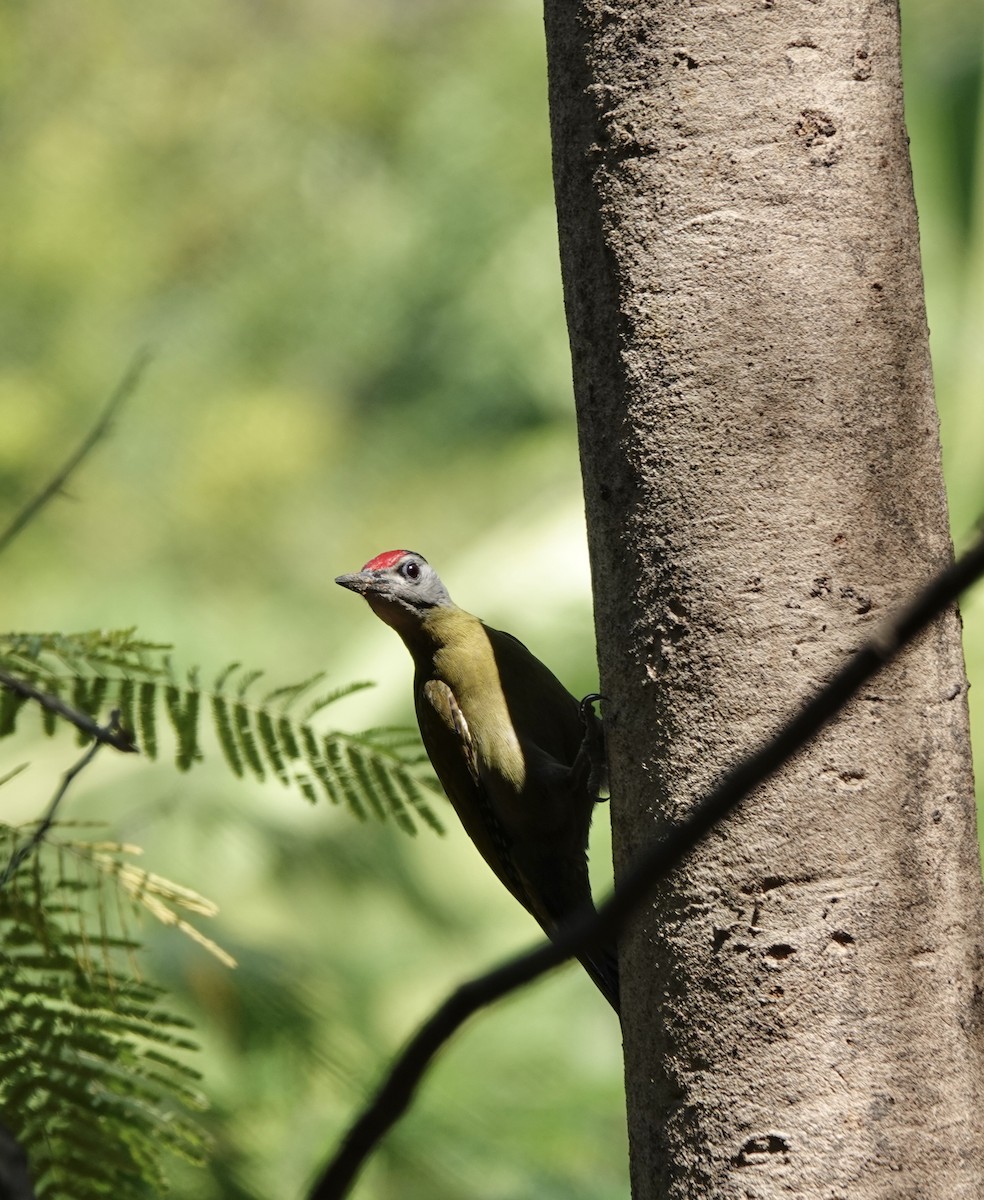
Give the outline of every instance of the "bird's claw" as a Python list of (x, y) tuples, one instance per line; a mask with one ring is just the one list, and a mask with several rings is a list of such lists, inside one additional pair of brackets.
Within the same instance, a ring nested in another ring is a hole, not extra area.
[(590, 693), (579, 702), (579, 712), (584, 731), (584, 735), (574, 768), (575, 773), (586, 773), (585, 786), (589, 793), (594, 795), (597, 803), (603, 799), (598, 793), (607, 787), (607, 771), (603, 723), (601, 719), (594, 711), (594, 703), (607, 700), (601, 693)]

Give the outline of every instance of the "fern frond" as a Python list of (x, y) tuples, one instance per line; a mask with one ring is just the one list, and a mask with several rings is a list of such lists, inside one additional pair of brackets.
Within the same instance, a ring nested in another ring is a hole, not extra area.
[[(103, 710), (109, 685), (108, 679), (102, 675), (96, 675), (88, 678), (83, 676), (75, 675), (72, 681), (71, 701), (73, 706), (87, 713), (98, 713)], [(81, 730), (77, 730), (77, 743), (83, 746), (89, 739)]]
[[(150, 759), (158, 756), (162, 729), (169, 728), (176, 742), (175, 763), (184, 772), (204, 758), (202, 716), (207, 712), (225, 762), (237, 777), (248, 773), (261, 782), (271, 776), (284, 786), (295, 786), (313, 802), (321, 793), (333, 803), (346, 806), (359, 820), (391, 818), (402, 829), (415, 833), (418, 819), (439, 831), (440, 825), (427, 802), (427, 794), (436, 792), (415, 732), (404, 729), (375, 729), (356, 737), (322, 732), (313, 722), (328, 706), (370, 685), (361, 681), (312, 695), (325, 676), (322, 671), (255, 696), (263, 672), (232, 663), (218, 675), (211, 689), (201, 688), (195, 670), (182, 679), (172, 669), (166, 645), (139, 640), (133, 629), (76, 634), (0, 634), (0, 669), (51, 696), (70, 696), (76, 712), (95, 721), (108, 707), (120, 710), (120, 725)], [(0, 687), (0, 737), (13, 733), (27, 699)], [(62, 714), (43, 709), (44, 731), (52, 734), (62, 723)]]
[(224, 694), (225, 685), (235, 672), (239, 670), (242, 665), (238, 662), (233, 662), (228, 665), (217, 677), (213, 688), (213, 692), (218, 695)]
[(237, 692), (239, 698), (244, 699), (252, 686), (265, 672), (260, 669), (254, 669), (245, 673), (239, 682)]
[[(401, 799), (404, 807), (413, 810), (422, 821), (438, 833), (443, 833), (443, 827), (430, 805), (428, 797), (437, 793), (437, 789), (429, 782), (429, 775), (422, 779), (413, 768), (421, 761), (427, 762), (424, 753), (408, 754), (403, 750), (409, 730), (397, 728), (384, 728), (357, 734), (338, 735), (353, 744), (360, 746), (364, 754), (370, 755), (373, 763), (382, 763), (387, 777)], [(413, 745), (419, 745), (418, 739), (414, 736)]]
[(346, 743), (342, 741), (341, 745), (349, 765), (349, 769), (354, 780), (363, 794), (369, 797), (373, 809), (381, 821), (387, 817), (387, 809), (384, 796), (377, 786), (376, 771), (383, 776), (387, 774), (382, 765), (384, 760), (377, 756), (365, 753), (363, 747), (353, 741)]
[(116, 705), (120, 713), (120, 726), (132, 736), (136, 732), (135, 710), (135, 681), (129, 677), (120, 679), (116, 697)]
[(324, 755), (322, 760), (329, 776), (333, 780), (334, 788), (333, 800), (337, 796), (344, 800), (355, 816), (364, 821), (367, 816), (362, 790), (355, 784), (353, 773), (347, 760), (341, 739), (336, 735), (330, 735), (323, 740)]
[[(43, 844), (0, 892), (0, 1021), (5, 1034), (0, 1040), (0, 1118), (27, 1153), (38, 1200), (95, 1200), (106, 1196), (134, 1200), (165, 1191), (164, 1154), (175, 1153), (200, 1163), (204, 1160), (208, 1142), (192, 1114), (205, 1107), (196, 1071), (178, 1055), (196, 1048), (187, 1036), (188, 1022), (162, 1010), (160, 989), (132, 976), (127, 967), (134, 940), (105, 929), (87, 936), (80, 921), (88, 905), (98, 909), (106, 883), (98, 859), (123, 848), (94, 843)], [(84, 856), (86, 874), (65, 873), (65, 856), (68, 849)], [(0, 826), (0, 852), (14, 853), (18, 831)], [(150, 888), (172, 899), (175, 887), (148, 875)], [(177, 900), (194, 905), (201, 898), (178, 888)], [(98, 954), (92, 953), (97, 936), (103, 943)]]
[(27, 696), (19, 695), (7, 689), (1, 689), (0, 694), (0, 737), (8, 736), (14, 732), (17, 714), (27, 700)]
[(277, 735), (277, 728), (271, 715), (265, 708), (257, 711), (257, 730), (259, 743), (273, 772), (282, 784), (289, 786), (290, 780), (283, 753)]
[(198, 745), (198, 720), (201, 694), (190, 678), (187, 689), (182, 689), (175, 684), (168, 684), (164, 690), (165, 703), (170, 721), (178, 741), (176, 760), (179, 770), (187, 771), (201, 755)]
[[(57, 722), (57, 717), (54, 711), (49, 708), (42, 708), (42, 726), (46, 736), (53, 736), (58, 727)], [(54, 686), (49, 689), (49, 694), (57, 698), (60, 694), (65, 682), (64, 680), (53, 681)]]
[(296, 761), (302, 757), (302, 752), (297, 740), (297, 735), (293, 724), (288, 715), (284, 714), (276, 722), (277, 737), (284, 757), (292, 761)]
[(303, 794), (308, 801), (313, 804), (317, 803), (318, 799), (318, 792), (309, 776), (303, 773), (298, 773), (295, 777), (295, 781)]
[(357, 692), (370, 688), (374, 685), (368, 681), (358, 681), (334, 689), (326, 693), (310, 703), (305, 710), (303, 717), (305, 723), (310, 721), (313, 716), (332, 704)]
[(244, 773), (242, 757), (239, 751), (229, 713), (227, 701), (223, 695), (213, 695), (211, 699), (212, 711), (216, 734), (222, 750), (228, 764), (236, 776), (241, 778)]
[(227, 967), (236, 967), (236, 960), (213, 940), (204, 934), (181, 915), (181, 911), (207, 917), (214, 917), (218, 910), (215, 904), (195, 891), (134, 865), (128, 858), (142, 852), (138, 847), (123, 844), (72, 842), (66, 848), (86, 861), (96, 870), (115, 879), (131, 902), (141, 905), (162, 924), (175, 927), (208, 951)]
[(263, 699), (264, 706), (275, 702), (279, 703), (284, 711), (288, 710), (303, 694), (324, 678), (325, 672), (321, 671), (300, 682), (276, 688), (266, 694)]
[(144, 753), (151, 759), (155, 759), (157, 754), (156, 713), (157, 685), (153, 682), (148, 680), (139, 684), (137, 690), (137, 712), (139, 724), (139, 743)]
[(369, 773), (372, 785), (377, 792), (384, 797), (387, 806), (392, 813), (396, 822), (409, 833), (415, 833), (415, 826), (391, 771), (383, 768), (381, 759), (377, 757), (368, 757), (365, 761), (365, 766)]
[(243, 760), (259, 781), (265, 780), (266, 774), (262, 759), (259, 753), (256, 740), (250, 719), (251, 715), (249, 707), (240, 700), (234, 702), (233, 713), (233, 725)]

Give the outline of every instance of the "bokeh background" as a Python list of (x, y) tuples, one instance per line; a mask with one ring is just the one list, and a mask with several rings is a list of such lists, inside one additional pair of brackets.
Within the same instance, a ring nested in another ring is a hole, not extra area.
[[(579, 693), (595, 687), (588, 573), (550, 177), (541, 14), (533, 0), (188, 0), (133, 5), (117, 0), (0, 0), (0, 501), (10, 514), (44, 481), (86, 430), (136, 351), (149, 345), (155, 361), (114, 429), (69, 489), (4, 555), (3, 620), (9, 630), (137, 627), (208, 677), (234, 659), (266, 670), (272, 687), (324, 668), (335, 683), (371, 678), (379, 686), (330, 711), (342, 727), (409, 721), (410, 660), (390, 631), (331, 580), (386, 547), (410, 545), (431, 557), (460, 603), (518, 634)], [(241, 961), (231, 973), (178, 934), (146, 926), (148, 972), (168, 985), (198, 1026), (217, 1153), (207, 1172), (175, 1166), (175, 1194), (195, 1200), (296, 1197), (385, 1060), (453, 982), (529, 942), (535, 929), (484, 869), (452, 820), (444, 838), (367, 824), (283, 790), (233, 783), (218, 762), (180, 777), (166, 763), (116, 762), (104, 754), (73, 793), (73, 815), (106, 819), (113, 835), (146, 847), (145, 865), (206, 892), (222, 909), (209, 931)], [(357, 1194), (377, 1200), (605, 1199), (628, 1196), (617, 1022), (579, 972), (568, 969), (475, 1023), (442, 1059), (417, 1104), (368, 1171)], [(984, 13), (978, 0), (905, 0), (907, 103), (954, 535), (962, 543), (984, 507), (984, 219), (980, 109)], [(3, 745), (3, 769), (29, 758), (32, 767), (4, 792), (4, 820), (34, 817), (76, 748), (68, 737), (47, 744), (27, 734)], [(984, 678), (984, 596), (965, 604), (970, 672)], [(600, 829), (593, 858), (604, 878), (607, 849)]]

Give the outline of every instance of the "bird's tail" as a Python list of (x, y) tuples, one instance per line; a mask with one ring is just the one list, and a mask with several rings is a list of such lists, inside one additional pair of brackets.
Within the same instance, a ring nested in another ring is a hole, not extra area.
[(620, 1001), (619, 972), (617, 954), (614, 947), (602, 947), (587, 954), (579, 956), (579, 960), (602, 994), (615, 1010), (616, 1014), (620, 1014)]

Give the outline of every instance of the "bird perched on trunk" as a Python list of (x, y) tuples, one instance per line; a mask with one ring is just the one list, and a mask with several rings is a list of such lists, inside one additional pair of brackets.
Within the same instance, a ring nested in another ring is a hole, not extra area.
[[(570, 916), (592, 906), (587, 864), (587, 842), (593, 808), (604, 773), (604, 751), (601, 724), (590, 704), (597, 696), (580, 702), (514, 636), (492, 628), (454, 604), (436, 572), (420, 554), (404, 549), (385, 552), (370, 560), (358, 573), (339, 576), (335, 582), (364, 596), (372, 610), (401, 636), (413, 659), (415, 708), (423, 743), (436, 773), (471, 840), (500, 880), (551, 937)], [(617, 958), (613, 947), (583, 956), (580, 961), (617, 1012), (619, 1004)]]

